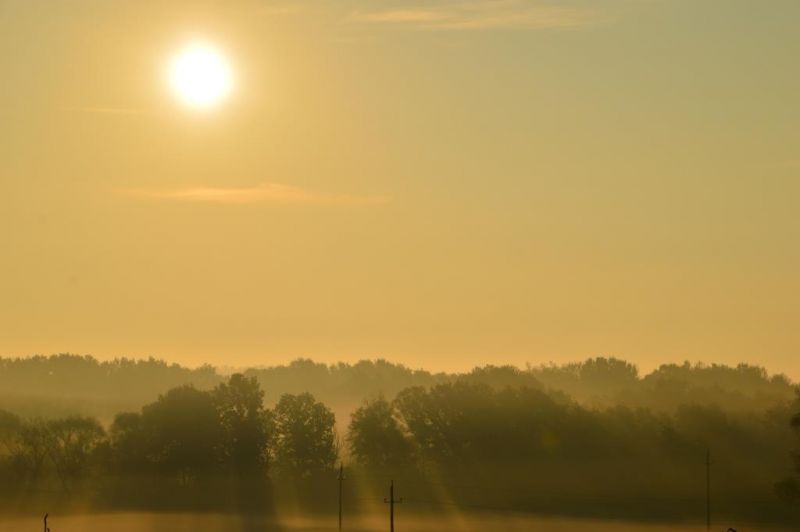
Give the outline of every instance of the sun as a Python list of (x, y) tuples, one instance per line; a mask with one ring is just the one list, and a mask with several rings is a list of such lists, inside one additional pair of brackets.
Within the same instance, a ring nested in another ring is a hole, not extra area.
[(175, 95), (183, 104), (196, 109), (209, 109), (215, 107), (228, 98), (233, 87), (233, 78), (230, 66), (224, 54), (217, 48), (211, 44), (199, 42), (193, 42), (183, 47), (170, 61), (168, 67), (168, 77), (169, 85)]

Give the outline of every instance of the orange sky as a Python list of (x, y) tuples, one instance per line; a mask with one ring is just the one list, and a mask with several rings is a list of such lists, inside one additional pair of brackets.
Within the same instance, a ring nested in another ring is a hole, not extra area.
[[(350, 0), (341, 2), (169, 1), (154, 3), (90, 0), (49, 3), (7, 0), (0, 7), (0, 356), (69, 351), (107, 357), (153, 355), (188, 364), (277, 364), (304, 355), (324, 362), (379, 357), (433, 369), (465, 369), (477, 364), (563, 362), (601, 354), (626, 358), (646, 369), (665, 361), (755, 362), (800, 378), (800, 253), (798, 124), (800, 5), (794, 1), (750, 2), (521, 0), (420, 3)], [(237, 82), (228, 102), (204, 113), (176, 103), (164, 78), (164, 66), (184, 42), (199, 37), (214, 43), (228, 56)]]

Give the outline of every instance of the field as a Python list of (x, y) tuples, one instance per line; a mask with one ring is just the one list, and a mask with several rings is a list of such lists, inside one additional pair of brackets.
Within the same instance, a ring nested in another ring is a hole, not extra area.
[[(49, 522), (50, 532), (86, 532), (111, 530), (118, 532), (255, 532), (278, 531), (317, 532), (337, 530), (335, 515), (325, 519), (288, 517), (276, 520), (225, 514), (118, 513), (114, 514), (95, 514), (64, 516), (51, 516)], [(526, 516), (500, 516), (469, 514), (446, 516), (405, 516), (398, 512), (395, 528), (399, 531), (427, 532), (452, 531), (474, 532), (497, 531), (520, 532), (526, 531), (559, 532), (700, 532), (705, 530), (705, 523), (679, 524), (651, 524), (605, 521), (541, 518)], [(347, 520), (343, 530), (357, 532), (367, 532), (388, 530), (388, 516), (375, 515)], [(2, 527), (3, 532), (29, 532), (43, 529), (40, 515), (3, 520)], [(790, 528), (775, 528), (739, 525), (736, 529), (740, 532), (788, 532)], [(721, 524), (711, 527), (715, 531), (727, 531), (728, 524)]]

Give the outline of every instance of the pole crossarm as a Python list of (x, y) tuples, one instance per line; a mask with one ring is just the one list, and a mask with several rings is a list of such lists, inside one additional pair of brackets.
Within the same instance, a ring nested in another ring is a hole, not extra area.
[(343, 468), (343, 462), (340, 466), (337, 478), (338, 482), (338, 528), (339, 532), (343, 531), (342, 530), (342, 519), (343, 483), (345, 479)]
[(403, 498), (395, 499), (394, 494), (394, 484), (392, 479), (390, 482), (389, 494), (389, 498), (384, 498), (384, 503), (389, 504), (390, 512), (390, 532), (394, 532), (394, 508), (395, 504), (403, 503)]

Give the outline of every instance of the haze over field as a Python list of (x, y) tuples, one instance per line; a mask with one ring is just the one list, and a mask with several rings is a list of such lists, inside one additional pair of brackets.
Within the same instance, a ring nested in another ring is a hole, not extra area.
[[(183, 0), (153, 2), (4, 0), (0, 5), (0, 226), (1, 353), (10, 356), (69, 351), (99, 356), (159, 356), (186, 364), (273, 365), (306, 356), (328, 363), (380, 356), (412, 366), (463, 371), (485, 363), (565, 362), (603, 354), (625, 357), (647, 371), (666, 361), (701, 360), (732, 364), (753, 361), (800, 378), (798, 216), (798, 69), (800, 4), (794, 0), (660, 0), (519, 0), (418, 3), (387, 1), (295, 2)], [(211, 44), (212, 72), (195, 71), (194, 41)]]
[(796, 530), (800, 519), (800, 189), (800, 2), (796, 0), (105, 0), (0, 0), (0, 528), (3, 532), (105, 530), (122, 532), (395, 531), (455, 530), (658, 532)]
[[(117, 514), (94, 516), (68, 516), (58, 520), (60, 532), (82, 532), (88, 529), (113, 529), (117, 532), (193, 532), (199, 529), (209, 532), (248, 532), (260, 530), (262, 523), (257, 520), (248, 521), (234, 516), (202, 515), (180, 515)], [(526, 532), (533, 530), (544, 532), (692, 532), (698, 530), (697, 526), (665, 525), (561, 519), (547, 519), (518, 516), (462, 516), (445, 520), (447, 530), (462, 532), (476, 532), (488, 530), (501, 530), (509, 532)], [(324, 520), (318, 519), (287, 518), (274, 528), (288, 532), (321, 532), (335, 530), (334, 526)], [(443, 521), (426, 518), (412, 517), (405, 520), (403, 529), (412, 532), (441, 532)], [(376, 516), (372, 518), (357, 518), (348, 529), (358, 532), (385, 530), (385, 520)], [(8, 523), (8, 532), (27, 532), (40, 523), (33, 519), (17, 519)], [(772, 527), (747, 527), (750, 532), (787, 532), (791, 529)], [(268, 521), (268, 527), (273, 526), (273, 521)]]
[[(664, 365), (648, 375), (619, 359), (599, 358), (562, 366), (549, 365), (526, 368), (483, 366), (466, 373), (432, 373), (382, 361), (327, 365), (306, 360), (224, 376), (211, 366), (191, 369), (154, 360), (99, 362), (89, 357), (60, 356), (0, 360), (0, 477), (10, 480), (0, 487), (0, 515), (24, 515), (44, 506), (57, 515), (119, 511), (143, 513), (135, 518), (121, 517), (124, 526), (168, 527), (170, 522), (216, 527), (239, 518), (245, 530), (322, 530), (333, 526), (339, 472), (349, 526), (369, 531), (384, 513), (388, 479), (393, 479), (404, 500), (403, 522), (421, 531), (443, 526), (463, 531), (488, 526), (511, 530), (530, 526), (577, 531), (609, 521), (699, 523), (707, 513), (705, 474), (713, 470), (713, 522), (782, 527), (800, 519), (800, 470), (793, 464), (800, 426), (800, 402), (794, 382), (755, 366)], [(239, 514), (206, 519), (189, 512)], [(147, 515), (154, 511), (182, 514), (174, 517)], [(97, 526), (105, 517), (85, 517)]]

